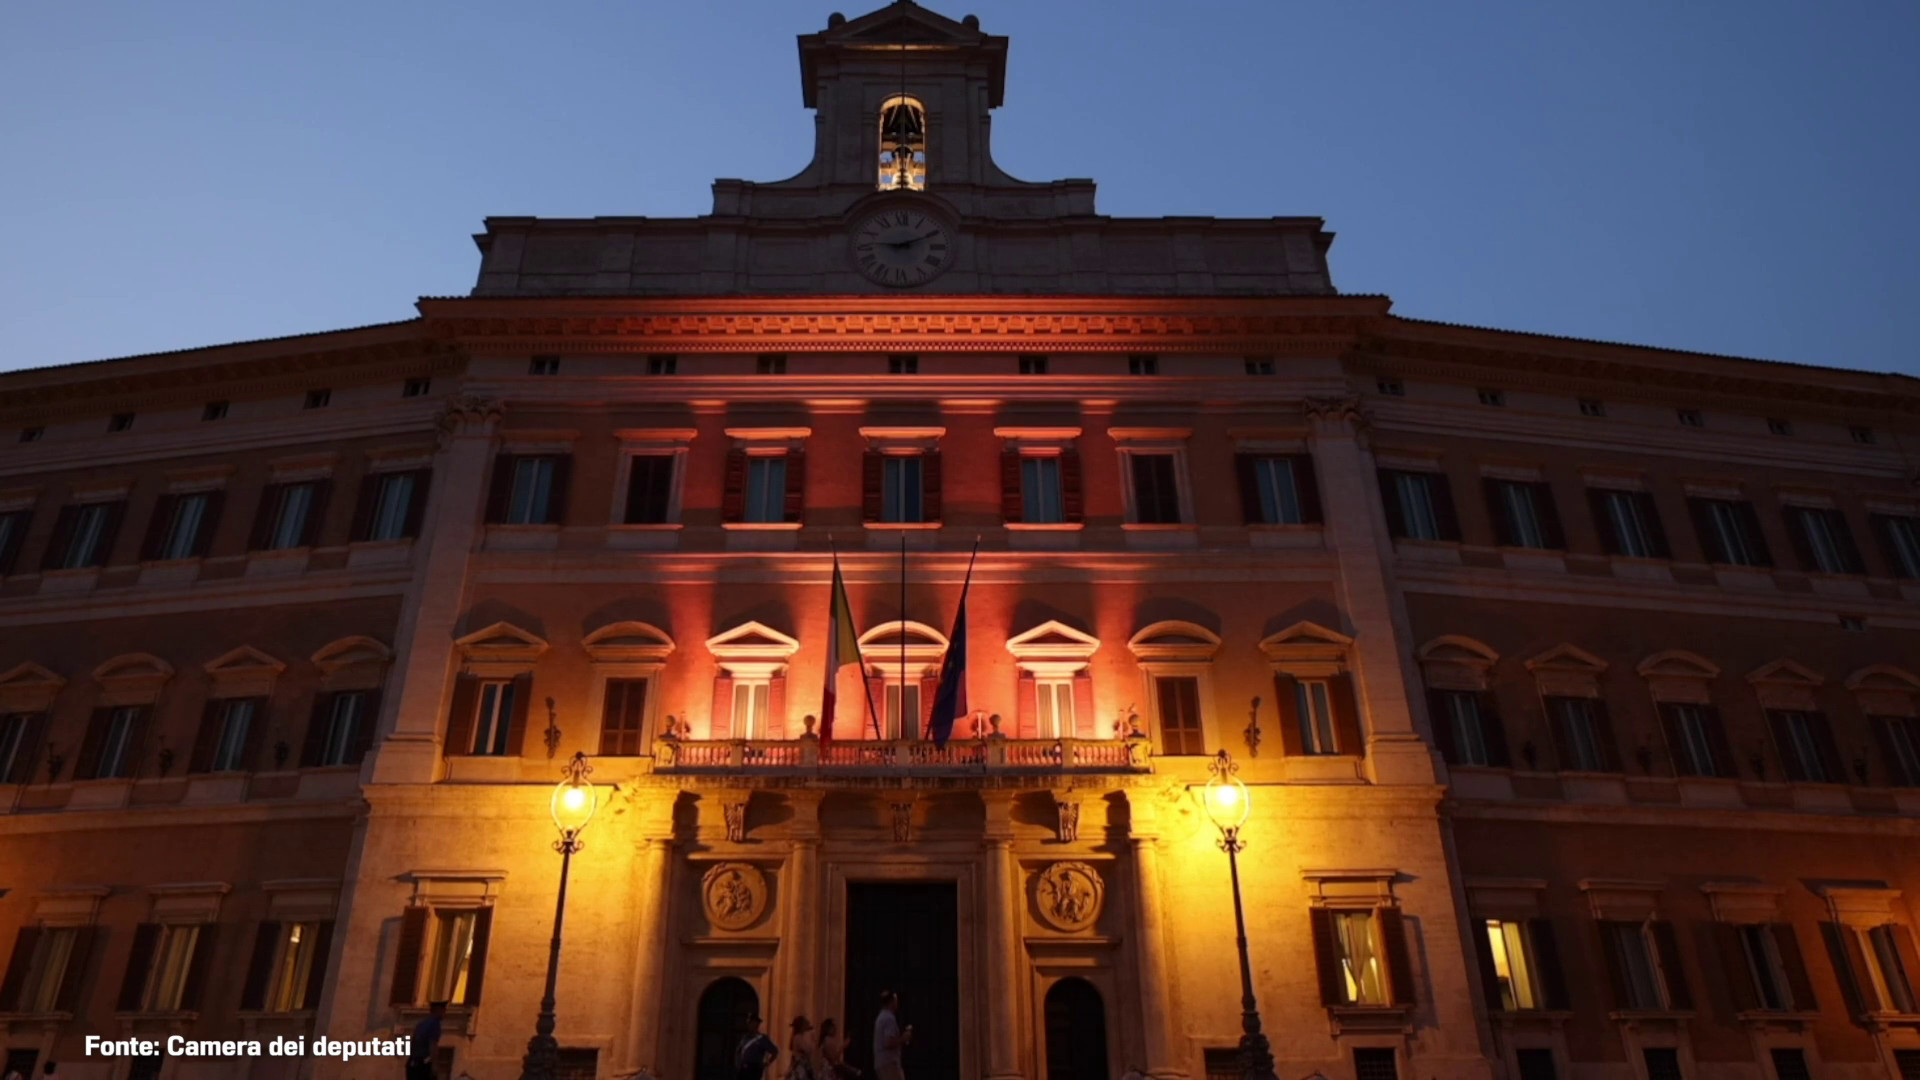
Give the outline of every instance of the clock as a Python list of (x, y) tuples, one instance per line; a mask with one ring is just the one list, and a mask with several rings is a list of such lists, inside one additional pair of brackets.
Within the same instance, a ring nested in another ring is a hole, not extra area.
[(892, 206), (860, 217), (849, 232), (850, 255), (861, 273), (875, 283), (892, 287), (909, 287), (925, 283), (951, 266), (954, 252), (954, 239), (951, 227), (939, 217), (918, 208)]

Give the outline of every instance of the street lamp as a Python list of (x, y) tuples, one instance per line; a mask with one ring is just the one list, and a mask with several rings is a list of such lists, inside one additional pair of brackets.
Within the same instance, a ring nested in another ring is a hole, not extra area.
[(1239, 1043), (1240, 1071), (1244, 1080), (1277, 1080), (1269, 1042), (1262, 1030), (1252, 980), (1243, 904), (1236, 856), (1245, 847), (1239, 833), (1249, 813), (1249, 795), (1247, 787), (1237, 776), (1237, 766), (1224, 748), (1209, 766), (1210, 778), (1203, 793), (1207, 813), (1222, 835), (1218, 845), (1228, 854), (1232, 884), (1242, 995), (1242, 1036)]
[(557, 978), (571, 857), (585, 846), (579, 837), (597, 810), (598, 794), (587, 778), (592, 771), (584, 752), (577, 752), (562, 770), (563, 778), (555, 787), (550, 803), (550, 814), (561, 836), (552, 845), (562, 856), (560, 883), (554, 918), (544, 994), (536, 1023), (536, 1034), (530, 1039), (523, 1063), (522, 1080), (552, 1080), (557, 1065), (558, 1043), (554, 1036)]

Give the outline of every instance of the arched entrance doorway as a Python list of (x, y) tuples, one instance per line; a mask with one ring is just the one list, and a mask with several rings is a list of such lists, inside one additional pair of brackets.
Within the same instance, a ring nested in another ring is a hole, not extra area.
[(749, 984), (739, 978), (725, 977), (710, 984), (702, 994), (698, 1006), (694, 1080), (732, 1080), (735, 1072), (734, 1055), (744, 1035), (744, 1020), (758, 1011), (758, 995)]
[(1047, 992), (1044, 1002), (1046, 1041), (1046, 1080), (1110, 1080), (1104, 1003), (1097, 989), (1084, 979), (1070, 977), (1059, 980)]

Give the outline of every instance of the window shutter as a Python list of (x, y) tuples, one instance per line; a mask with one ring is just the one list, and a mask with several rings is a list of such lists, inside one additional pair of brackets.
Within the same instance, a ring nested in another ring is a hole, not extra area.
[(789, 523), (799, 523), (803, 520), (807, 457), (804, 448), (796, 447), (787, 452), (786, 461), (783, 513), (784, 520)]
[(20, 999), (25, 979), (42, 929), (38, 926), (28, 925), (20, 928), (17, 933), (13, 951), (4, 976), (4, 981), (0, 981), (0, 1009), (9, 1012), (22, 1011)]
[(325, 978), (329, 963), (331, 940), (334, 924), (333, 920), (324, 920), (315, 924), (312, 958), (307, 981), (299, 1007), (308, 1010), (317, 1010), (325, 983)]
[(15, 518), (15, 525), (10, 534), (0, 545), (0, 578), (12, 573), (23, 543), (25, 532), (32, 522), (32, 510), (23, 510), (13, 514), (0, 514), (0, 523), (9, 517)]
[(922, 520), (926, 522), (941, 522), (943, 514), (943, 481), (942, 456), (938, 450), (929, 450), (921, 456), (922, 463), (923, 511)]
[(103, 741), (113, 710), (109, 708), (97, 708), (92, 711), (75, 769), (76, 779), (95, 779)]
[(106, 504), (106, 509), (97, 547), (90, 565), (95, 566), (109, 565), (113, 558), (120, 529), (124, 521), (126, 505), (125, 499)]
[(1070, 447), (1061, 452), (1060, 460), (1063, 518), (1066, 523), (1074, 524), (1081, 523), (1084, 517), (1084, 497), (1083, 474), (1081, 456), (1077, 450)]
[(330, 497), (332, 485), (330, 479), (320, 479), (313, 482), (307, 513), (300, 542), (303, 546), (312, 547), (318, 544)]
[(1413, 1005), (1416, 1001), (1413, 973), (1402, 911), (1397, 907), (1384, 907), (1376, 910), (1376, 916), (1379, 920), (1383, 945), (1387, 955), (1390, 990), (1393, 1004), (1403, 1006)]
[(743, 521), (745, 513), (745, 491), (747, 464), (747, 456), (743, 449), (733, 448), (728, 450), (723, 469), (723, 488), (721, 514), (723, 522), (736, 523)]
[(1022, 487), (1022, 457), (1017, 451), (1003, 450), (1000, 456), (1001, 508), (1004, 523), (1018, 523), (1022, 521), (1024, 507)]
[(1311, 929), (1321, 1000), (1323, 1006), (1338, 1006), (1346, 1002), (1344, 977), (1333, 922), (1333, 912), (1323, 908), (1310, 909)]
[(1323, 522), (1323, 512), (1314, 459), (1310, 453), (1289, 456), (1303, 524), (1319, 524)]
[(872, 733), (880, 731), (884, 722), (885, 678), (876, 672), (870, 673), (863, 668), (863, 681), (866, 693), (866, 729), (863, 738)]
[(565, 525), (567, 521), (570, 495), (573, 460), (572, 455), (561, 455), (554, 458), (545, 524)]
[(1827, 948), (1845, 999), (1849, 1014), (1857, 1018), (1863, 1016), (1869, 1009), (1862, 982), (1868, 969), (1858, 936), (1851, 928), (1836, 922), (1821, 923)]
[(137, 1012), (141, 1006), (141, 1000), (152, 962), (153, 954), (160, 928), (158, 924), (142, 923), (137, 926), (132, 946), (124, 973), (116, 1008), (122, 1012)]
[(394, 974), (390, 990), (389, 1005), (411, 1005), (416, 1003), (418, 978), (424, 948), (429, 910), (423, 906), (410, 906), (404, 910), (396, 949)]
[(497, 524), (506, 522), (510, 511), (513, 481), (516, 468), (516, 457), (502, 451), (496, 455), (493, 461), (490, 480), (485, 503), (485, 523)]
[(1265, 523), (1259, 498), (1257, 474), (1257, 460), (1254, 455), (1237, 452), (1234, 456), (1235, 472), (1238, 484), (1244, 525)]
[(1549, 917), (1535, 917), (1527, 921), (1527, 940), (1534, 952), (1535, 969), (1540, 978), (1546, 1007), (1551, 1010), (1566, 1011), (1572, 1008), (1564, 967), (1558, 945), (1554, 922)]
[(772, 739), (784, 739), (789, 737), (786, 729), (787, 717), (786, 686), (787, 680), (785, 674), (776, 674), (769, 679), (767, 729), (768, 737)]
[(1670, 1006), (1677, 1010), (1691, 1009), (1693, 1004), (1673, 924), (1664, 920), (1651, 921), (1651, 932), (1662, 972)]
[(623, 745), (628, 693), (637, 683), (616, 679), (606, 682), (603, 703), (598, 753), (602, 756), (618, 756), (628, 754), (629, 750)]
[(1098, 738), (1099, 734), (1090, 673), (1084, 669), (1074, 675), (1072, 686), (1075, 714), (1074, 730), (1070, 733), (1077, 737)]
[(1443, 472), (1427, 473), (1436, 524), (1440, 539), (1444, 541), (1459, 541), (1461, 537), (1449, 476)]
[(1511, 763), (1507, 736), (1495, 693), (1490, 690), (1480, 692), (1475, 696), (1482, 727), (1482, 737), (1485, 744), (1489, 767), (1509, 768)]
[(512, 680), (513, 705), (510, 720), (506, 752), (509, 757), (522, 757), (528, 731), (531, 706), (534, 695), (532, 673), (523, 673)]
[(320, 767), (324, 757), (327, 732), (333, 700), (337, 695), (321, 691), (316, 696), (303, 743), (299, 764), (301, 768)]
[(1351, 673), (1341, 673), (1329, 679), (1329, 692), (1337, 751), (1344, 755), (1363, 756), (1366, 751), (1359, 718), (1355, 681)]
[(1792, 1008), (1798, 1011), (1814, 1012), (1818, 1010), (1818, 1004), (1811, 986), (1803, 955), (1798, 943), (1796, 934), (1791, 923), (1773, 923), (1767, 928), (1772, 936), (1785, 971), (1792, 1000)]
[[(1732, 923), (1716, 922), (1711, 924), (1716, 947), (1729, 993), (1733, 1012), (1737, 1013), (1758, 1009), (1761, 1003), (1748, 962), (1742, 938), (1741, 927)], [(1736, 1017), (1729, 1017), (1731, 1023)]]
[(1803, 763), (1793, 743), (1784, 714), (1776, 710), (1765, 710), (1768, 724), (1774, 740), (1776, 753), (1780, 760), (1787, 778), (1791, 781), (1804, 781), (1808, 779)]
[(61, 508), (56, 518), (56, 523), (42, 558), (42, 570), (57, 570), (63, 561), (73, 539), (80, 507), (72, 505)]
[(1661, 702), (1657, 707), (1661, 727), (1675, 775), (1698, 775), (1701, 763), (1694, 761), (1679, 720), (1677, 705)]
[(1771, 552), (1754, 505), (1749, 500), (1737, 504), (1736, 514), (1739, 520), (1747, 542), (1752, 546), (1759, 565), (1770, 567), (1773, 563)]
[(1503, 546), (1518, 546), (1517, 527), (1504, 496), (1503, 481), (1489, 477), (1483, 477), (1482, 482), (1484, 497), (1494, 527), (1496, 543)]
[(1611, 1000), (1614, 1009), (1631, 1009), (1634, 1004), (1629, 994), (1617, 937), (1616, 927), (1624, 927), (1633, 932), (1638, 932), (1638, 923), (1599, 920), (1595, 924), (1598, 934), (1600, 947), (1605, 963)]
[[(202, 773), (210, 771), (221, 732), (221, 724), (226, 706), (225, 699), (210, 698), (204, 703), (202, 716), (190, 757), (189, 772)], [(256, 726), (265, 718), (256, 716), (251, 726)]]
[(1866, 570), (1848, 520), (1843, 512), (1837, 509), (1830, 512), (1831, 531), (1841, 559), (1843, 572), (1849, 574), (1864, 574)]
[(83, 991), (86, 987), (92, 953), (96, 950), (103, 931), (100, 926), (86, 926), (78, 930), (67, 961), (55, 999), (55, 1011), (76, 1014), (81, 1011)]
[(472, 751), (473, 728), (478, 701), (479, 679), (466, 673), (456, 676), (451, 700), (444, 753), (449, 756), (469, 755)]
[(1377, 474), (1388, 533), (1391, 538), (1404, 538), (1407, 532), (1404, 514), (1395, 485), (1396, 470), (1380, 469)]
[(377, 732), (380, 717), (381, 691), (376, 689), (363, 692), (360, 718), (346, 752), (348, 764), (359, 765), (368, 751)]
[(1831, 783), (1846, 782), (1838, 748), (1829, 719), (1824, 712), (1813, 712), (1808, 714), (1810, 727), (1814, 735), (1814, 739), (1823, 763), (1827, 781)]
[(1297, 680), (1284, 672), (1275, 672), (1274, 683), (1282, 749), (1285, 756), (1302, 756), (1305, 752), (1300, 727), (1297, 693)]
[(1590, 699), (1590, 714), (1593, 720), (1595, 740), (1599, 746), (1605, 770), (1609, 772), (1623, 772), (1618, 743), (1610, 717), (1610, 713), (1604, 698)]
[(1038, 698), (1037, 681), (1032, 673), (1022, 669), (1018, 677), (1016, 726), (1013, 737), (1025, 739), (1038, 737)]
[(884, 476), (883, 455), (869, 448), (862, 456), (862, 520), (866, 522), (880, 522), (883, 516), (884, 502), (882, 489)]
[(259, 1011), (265, 1009), (265, 997), (283, 925), (276, 921), (264, 921), (258, 924), (254, 945), (246, 974), (239, 1006), (242, 1011)]
[(141, 706), (135, 712), (129, 725), (127, 740), (127, 778), (136, 778), (141, 775), (141, 768), (143, 764), (147, 731), (152, 719), (152, 706)]
[(1736, 758), (1727, 734), (1726, 727), (1717, 707), (1709, 705), (1697, 706), (1705, 725), (1715, 758), (1715, 774), (1724, 778), (1736, 778), (1738, 772)]
[(1671, 557), (1671, 551), (1657, 507), (1651, 494), (1643, 491), (1632, 492), (1632, 498), (1643, 525), (1652, 549), (1652, 557), (1666, 559)]
[[(1913, 786), (1918, 778), (1903, 775), (1900, 763), (1894, 748), (1894, 725), (1902, 723), (1905, 718), (1869, 716), (1867, 722), (1874, 736), (1876, 749), (1883, 764), (1883, 772), (1888, 786), (1898, 787)], [(19, 770), (16, 762), (16, 775)]]
[(366, 472), (361, 477), (356, 496), (356, 503), (349, 536), (351, 542), (362, 542), (371, 538), (383, 474), (374, 472)]
[(194, 948), (182, 990), (179, 1007), (186, 1011), (197, 1011), (203, 998), (208, 972), (219, 934), (220, 923), (208, 923), (200, 926), (196, 935)]
[(710, 738), (716, 740), (725, 740), (733, 737), (732, 722), (734, 679), (723, 670), (714, 680), (713, 701), (710, 724)]
[(1564, 550), (1566, 546), (1565, 535), (1558, 512), (1551, 485), (1545, 482), (1534, 482), (1527, 485), (1532, 489), (1535, 506), (1544, 542), (1548, 548)]
[(1705, 561), (1712, 563), (1726, 564), (1732, 562), (1731, 554), (1726, 550), (1715, 524), (1710, 499), (1689, 497), (1686, 501), (1693, 524)]
[(413, 481), (411, 496), (402, 533), (404, 538), (417, 538), (420, 534), (428, 502), (431, 487), (432, 473), (430, 469), (418, 469), (412, 471)]
[(1805, 509), (1795, 506), (1788, 506), (1783, 508), (1789, 539), (1795, 555), (1796, 562), (1801, 570), (1811, 572), (1819, 570), (1809, 538), (1808, 523), (1809, 512)]
[(31, 715), (27, 722), (9, 774), (0, 781), (17, 784), (28, 784), (32, 782), (35, 768), (44, 758), (43, 752), (49, 718), (46, 712)]
[(469, 1006), (480, 1005), (489, 949), (491, 924), (493, 913), (492, 906), (480, 907), (476, 912), (472, 936), (466, 990), (463, 1003)]
[(1903, 579), (1912, 579), (1906, 569), (1895, 533), (1895, 515), (1871, 513), (1869, 517), (1870, 527), (1878, 542), (1888, 576)]
[(1613, 526), (1613, 522), (1608, 510), (1609, 492), (1605, 489), (1587, 488), (1586, 492), (1591, 518), (1603, 552), (1607, 554), (1616, 555), (1621, 553), (1622, 548), (1620, 539)]
[(1890, 924), (1889, 929), (1893, 939), (1902, 970), (1898, 975), (1907, 982), (1910, 992), (1914, 989), (1913, 981), (1917, 976), (1913, 973), (1920, 972), (1920, 952), (1916, 952), (1915, 942), (1909, 927), (1903, 924)]
[(225, 492), (221, 490), (214, 490), (207, 493), (202, 514), (190, 553), (191, 557), (204, 557), (210, 549), (212, 540), (219, 526), (224, 506)]
[(1458, 753), (1452, 725), (1447, 691), (1430, 688), (1427, 692), (1427, 705), (1435, 747), (1448, 764), (1458, 764)]
[(1490, 1012), (1505, 1011), (1505, 1005), (1500, 986), (1498, 973), (1491, 947), (1488, 928), (1484, 919), (1474, 915), (1469, 921), (1470, 930), (1485, 1007)]
[(172, 519), (179, 500), (178, 495), (164, 494), (156, 499), (148, 521), (148, 526), (143, 540), (140, 558), (144, 561), (158, 560), (162, 557)]
[(279, 507), (288, 485), (281, 483), (269, 483), (262, 489), (248, 541), (248, 551), (266, 550), (271, 541), (273, 528)]

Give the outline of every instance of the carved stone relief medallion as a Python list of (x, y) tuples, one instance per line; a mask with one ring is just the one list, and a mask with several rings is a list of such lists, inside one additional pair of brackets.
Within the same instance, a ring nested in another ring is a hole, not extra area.
[(738, 862), (723, 862), (713, 866), (702, 878), (702, 897), (708, 918), (715, 928), (732, 931), (745, 929), (758, 921), (766, 910), (768, 894), (767, 882), (761, 871), (750, 864)]
[(1098, 871), (1084, 862), (1064, 861), (1050, 864), (1035, 880), (1036, 907), (1043, 922), (1055, 929), (1067, 932), (1081, 931), (1093, 925), (1101, 913), (1104, 900), (1104, 883)]

